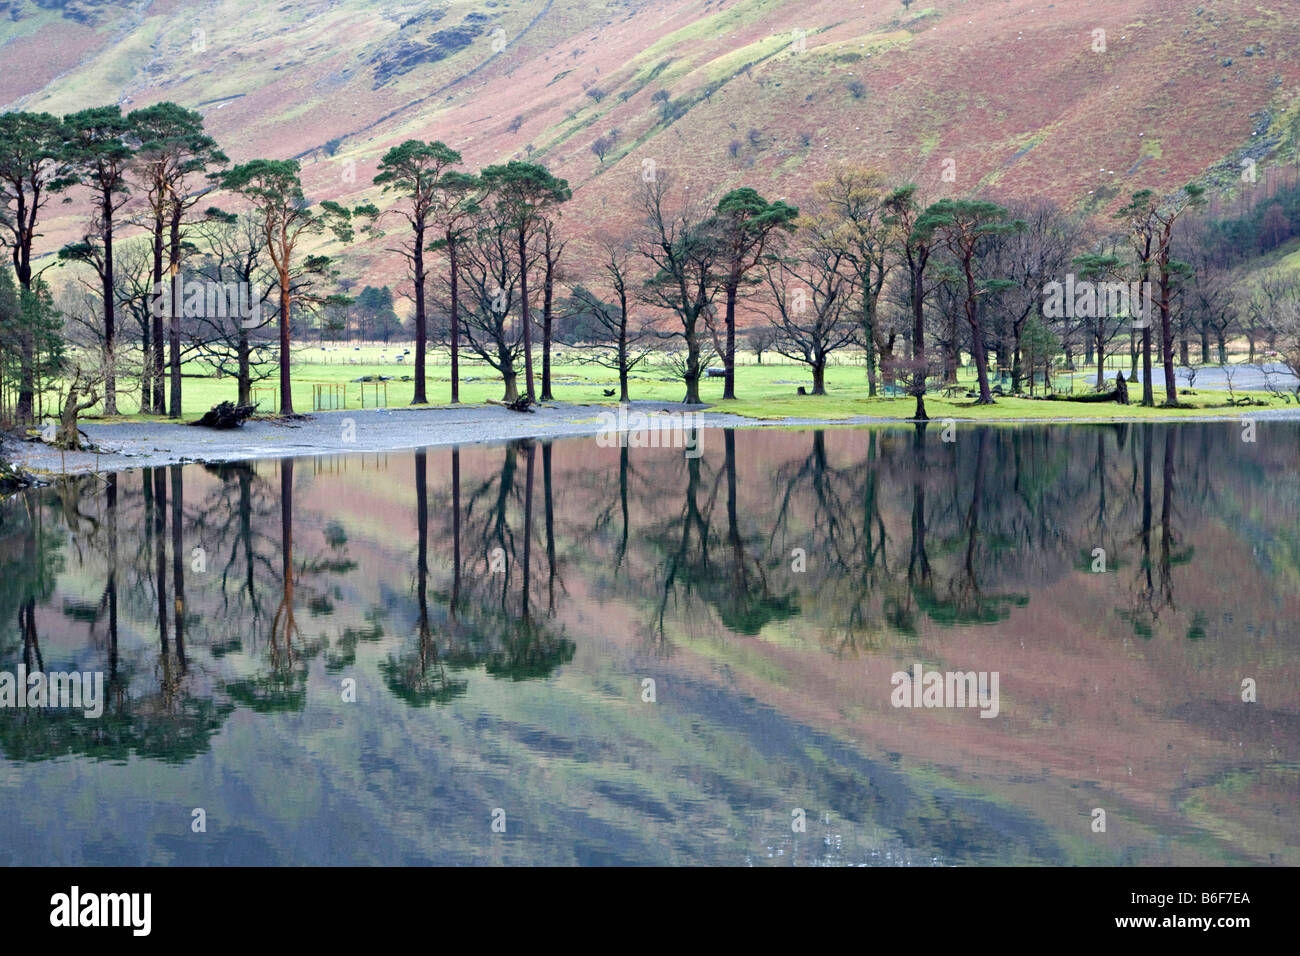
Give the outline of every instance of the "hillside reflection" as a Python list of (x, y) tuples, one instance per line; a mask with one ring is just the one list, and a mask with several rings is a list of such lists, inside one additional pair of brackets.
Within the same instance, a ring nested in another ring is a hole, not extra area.
[[(811, 800), (855, 833), (862, 856), (888, 851), (891, 861), (1296, 861), (1297, 829), (1269, 812), (1297, 795), (1300, 426), (1263, 422), (1253, 445), (1231, 424), (965, 428), (945, 443), (938, 428), (704, 433), (700, 459), (670, 449), (604, 448), (580, 439), (345, 457), (160, 468), (63, 480), (0, 503), (0, 669), (102, 671), (107, 699), (99, 720), (76, 711), (0, 709), (0, 770), (62, 758), (185, 766), (205, 754), (243, 774), (282, 743), (248, 744), (245, 720), (342, 721), (364, 763), (428, 745), (425, 722), (444, 712), (459, 721), (455, 767), (500, 745), (507, 725), (514, 742), (479, 770), (527, 799), (543, 766), (564, 777), (556, 808), (534, 823), (539, 837), (582, 808), (606, 806), (603, 837), (578, 836), (567, 860), (712, 858), (687, 836), (686, 807), (732, 860), (738, 817), (762, 816), (773, 860), (787, 852), (789, 807)], [(929, 666), (1001, 671), (1006, 699), (999, 721), (890, 709), (887, 674), (921, 660)], [(1097, 801), (1142, 818), (1131, 838), (1087, 845), (1086, 827), (1064, 836)], [(311, 759), (332, 767), (337, 744), (317, 741)], [(145, 799), (148, 784), (127, 779), (118, 800)], [(402, 712), (418, 743), (388, 738)], [(1257, 704), (1239, 702), (1243, 677), (1261, 685)], [(666, 825), (679, 839), (666, 851), (649, 832)], [(430, 858), (480, 859), (468, 845)], [(659, 686), (654, 707), (641, 694), (647, 676)], [(1163, 845), (1173, 831), (1186, 834), (1184, 851)]]

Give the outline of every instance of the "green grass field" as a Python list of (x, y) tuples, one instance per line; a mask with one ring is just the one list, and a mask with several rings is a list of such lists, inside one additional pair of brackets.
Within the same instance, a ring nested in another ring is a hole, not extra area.
[[(827, 396), (800, 396), (795, 393), (799, 384), (811, 389), (811, 376), (804, 366), (786, 363), (768, 354), (760, 366), (751, 355), (742, 356), (737, 368), (738, 401), (722, 403), (722, 378), (702, 378), (701, 395), (705, 403), (717, 403), (717, 410), (764, 420), (791, 418), (843, 419), (859, 416), (909, 418), (915, 401), (907, 396), (868, 398), (865, 368), (859, 364), (838, 364), (827, 369)], [(341, 386), (344, 409), (379, 406), (408, 407), (414, 394), (410, 355), (398, 361), (408, 343), (395, 343), (389, 346), (362, 345), (305, 346), (297, 353), (293, 367), (294, 408), (299, 413), (314, 412), (314, 384)], [(963, 390), (948, 399), (935, 392), (926, 396), (927, 411), (932, 418), (1051, 418), (1180, 417), (1210, 413), (1236, 416), (1255, 406), (1230, 407), (1228, 392), (1198, 389), (1181, 397), (1186, 408), (1168, 409), (1098, 403), (1076, 403), (1027, 398), (999, 398), (993, 406), (976, 406)], [(615, 372), (600, 366), (576, 363), (567, 358), (571, 350), (560, 348), (552, 371), (555, 400), (566, 403), (614, 404), (604, 391), (618, 388)], [(236, 399), (235, 379), (214, 377), (206, 367), (192, 361), (183, 368), (183, 419), (194, 419), (220, 401)], [(633, 400), (681, 401), (684, 388), (667, 365), (639, 366), (630, 381)], [(463, 404), (479, 404), (502, 397), (502, 383), (492, 368), (462, 356), (460, 397)], [(430, 405), (446, 405), (450, 399), (450, 365), (445, 351), (433, 350), (429, 356), (427, 374)], [(135, 380), (118, 380), (120, 420), (166, 420), (138, 413), (139, 390)], [(278, 372), (255, 385), (255, 398), (264, 414), (278, 412)], [(1273, 407), (1296, 407), (1286, 400), (1260, 392), (1237, 392), (1237, 397), (1247, 396)], [(1075, 391), (1089, 391), (1095, 372), (1075, 372)], [(961, 384), (975, 386), (974, 368), (961, 369)], [(355, 381), (367, 376), (391, 379), (378, 385)], [(51, 392), (45, 398), (47, 415), (58, 398)], [(1066, 372), (1054, 379), (1058, 388), (1068, 387)], [(1164, 390), (1157, 379), (1156, 403), (1164, 401)], [(1140, 397), (1140, 386), (1130, 386), (1130, 396)], [(85, 420), (96, 420), (99, 409), (92, 409)], [(522, 393), (525, 384), (521, 373), (518, 385)], [(540, 362), (535, 369), (540, 389)]]

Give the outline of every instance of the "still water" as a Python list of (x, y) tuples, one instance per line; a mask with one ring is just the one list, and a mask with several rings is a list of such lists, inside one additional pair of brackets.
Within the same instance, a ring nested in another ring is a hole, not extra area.
[[(704, 432), (699, 459), (670, 448), (602, 448), (592, 439), (138, 470), (66, 481), (0, 502), (0, 671), (102, 673), (105, 712), (0, 708), (0, 864), (1101, 864), (1300, 863), (1300, 423), (1260, 422), (1252, 443), (1237, 424), (965, 428), (948, 444), (937, 427)], [(915, 668), (998, 674), (998, 716), (969, 707), (894, 707), (892, 674)]]

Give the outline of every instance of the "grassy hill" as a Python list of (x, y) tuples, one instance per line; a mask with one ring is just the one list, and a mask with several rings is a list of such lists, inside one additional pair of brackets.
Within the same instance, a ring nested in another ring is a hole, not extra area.
[[(542, 161), (574, 186), (570, 229), (585, 236), (627, 225), (631, 199), (650, 168), (711, 194), (741, 183), (798, 202), (836, 161), (866, 162), (918, 182), (927, 198), (985, 188), (1007, 196), (1047, 196), (1102, 213), (1137, 188), (1171, 189), (1198, 176), (1232, 184), (1243, 159), (1291, 160), (1300, 134), (1300, 26), (1285, 7), (1234, 0), (1098, 0), (1086, 4), (1024, 0), (942, 0), (905, 9), (897, 0), (457, 0), (441, 3), (305, 0), (266, 5), (244, 0), (97, 2), (90, 0), (12, 0), (0, 4), (0, 99), (7, 107), (65, 112), (113, 100), (129, 109), (167, 98), (204, 112), (211, 130), (236, 162), (259, 156), (300, 158), (311, 195), (351, 201), (380, 198), (369, 184), (379, 155), (406, 137), (440, 138), (462, 152), (471, 168), (516, 157)], [(350, 257), (346, 273), (396, 281), (402, 267), (377, 244)], [(51, 244), (73, 226), (75, 207), (46, 231)], [(591, 143), (616, 131), (603, 160)]]

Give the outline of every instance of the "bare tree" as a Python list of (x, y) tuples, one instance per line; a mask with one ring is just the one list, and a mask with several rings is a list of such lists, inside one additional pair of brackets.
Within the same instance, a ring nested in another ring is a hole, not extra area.
[(608, 301), (596, 291), (577, 284), (571, 290), (572, 301), (594, 319), (599, 335), (594, 347), (584, 354), (582, 361), (615, 369), (619, 377), (619, 402), (630, 402), (629, 379), (631, 371), (654, 352), (655, 342), (652, 329), (644, 322), (634, 323), (629, 312), (636, 280), (631, 268), (632, 248), (626, 243), (607, 237), (599, 243), (600, 254), (598, 270), (601, 292), (607, 292), (612, 298)]
[(707, 324), (714, 295), (719, 287), (715, 276), (720, 250), (708, 226), (709, 212), (690, 199), (684, 199), (675, 211), (668, 208), (669, 180), (662, 175), (646, 185), (642, 198), (643, 225), (637, 248), (652, 270), (643, 288), (642, 298), (649, 306), (669, 311), (677, 318), (681, 328), (665, 334), (665, 338), (682, 338), (685, 353), (669, 352), (668, 362), (681, 376), (686, 386), (685, 403), (700, 404), (699, 381), (710, 348), (702, 335), (702, 322)]
[(772, 348), (782, 355), (809, 366), (813, 377), (812, 395), (825, 395), (825, 372), (830, 353), (855, 340), (857, 326), (845, 308), (854, 290), (853, 270), (845, 268), (848, 251), (836, 238), (834, 229), (820, 230), (811, 222), (809, 237), (798, 249), (765, 266), (764, 275), (774, 309), (771, 320), (777, 332)]
[[(234, 303), (243, 303), (243, 308), (224, 309), (194, 317), (189, 336), (191, 346), (221, 374), (234, 374), (237, 380), (237, 404), (250, 405), (252, 383), (269, 377), (274, 370), (276, 338), (269, 332), (276, 315), (270, 301), (278, 288), (276, 278), (268, 267), (260, 223), (248, 214), (221, 214), (214, 211), (196, 230), (205, 243), (208, 252), (199, 260), (197, 274), (225, 291), (234, 290)], [(301, 285), (302, 277), (296, 277), (296, 284)]]
[[(517, 380), (523, 341), (522, 321), (512, 318), (512, 314), (520, 305), (519, 272), (514, 250), (515, 234), (508, 212), (485, 206), (476, 215), (477, 228), (465, 234), (457, 244), (460, 253), (457, 271), (458, 333), (470, 350), (502, 376), (504, 388), (503, 401), (510, 403), (519, 399)], [(451, 280), (449, 275), (436, 294), (444, 314), (450, 315)], [(450, 328), (438, 332), (450, 335)]]
[(1283, 303), (1274, 316), (1274, 325), (1277, 332), (1276, 339), (1277, 356), (1279, 360), (1296, 379), (1293, 388), (1296, 399), (1300, 403), (1300, 295), (1293, 294)]

